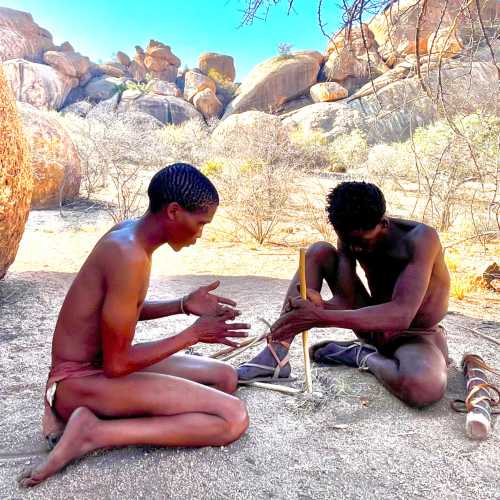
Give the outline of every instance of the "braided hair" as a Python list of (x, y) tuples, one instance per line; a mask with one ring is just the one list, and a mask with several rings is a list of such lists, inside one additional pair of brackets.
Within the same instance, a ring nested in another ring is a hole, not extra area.
[(210, 206), (219, 204), (219, 197), (216, 189), (209, 179), (193, 166), (185, 163), (174, 163), (162, 169), (154, 175), (148, 187), (149, 209), (150, 213), (157, 213), (165, 206), (172, 202), (177, 202), (180, 206), (189, 211), (193, 212), (206, 209)]
[(336, 231), (342, 233), (347, 233), (357, 230), (371, 230), (379, 223), (385, 214), (386, 208), (386, 204), (384, 196), (380, 189), (374, 184), (363, 182), (344, 182), (339, 184), (328, 193), (326, 210), (330, 222)]

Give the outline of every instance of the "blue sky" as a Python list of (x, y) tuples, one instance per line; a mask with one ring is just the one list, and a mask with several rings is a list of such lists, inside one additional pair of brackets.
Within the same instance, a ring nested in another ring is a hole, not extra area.
[[(69, 40), (76, 50), (96, 61), (109, 61), (114, 52), (121, 50), (132, 56), (135, 45), (146, 46), (151, 37), (171, 46), (173, 52), (189, 67), (196, 67), (199, 54), (206, 51), (225, 53), (234, 56), (238, 80), (242, 79), (255, 65), (267, 58), (277, 54), (277, 45), (282, 42), (293, 44), (292, 50), (313, 49), (324, 52), (327, 41), (317, 25), (315, 0), (295, 0), (295, 12), (287, 15), (285, 0), (271, 9), (266, 22), (256, 20), (252, 26), (239, 27), (242, 15), (241, 10), (247, 2), (243, 0), (90, 0), (80, 1), (46, 0), (0, 0), (0, 6), (31, 12), (36, 23), (52, 32), (56, 44)], [(341, 21), (337, 0), (324, 0), (324, 15), (328, 31), (336, 31)]]

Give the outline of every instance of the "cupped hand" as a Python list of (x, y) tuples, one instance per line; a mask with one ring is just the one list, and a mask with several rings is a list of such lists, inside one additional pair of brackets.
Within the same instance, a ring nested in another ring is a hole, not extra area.
[(210, 315), (202, 315), (192, 326), (196, 336), (197, 342), (208, 343), (215, 343), (224, 344), (233, 347), (238, 347), (238, 344), (230, 340), (232, 338), (244, 338), (248, 336), (248, 332), (244, 330), (250, 329), (251, 325), (244, 323), (227, 323), (234, 318), (234, 310), (229, 310), (216, 316)]
[(183, 305), (184, 309), (187, 313), (199, 316), (206, 315), (219, 316), (224, 314), (228, 311), (232, 311), (233, 317), (230, 319), (233, 319), (241, 313), (233, 307), (237, 305), (233, 300), (210, 293), (220, 285), (220, 281), (216, 281), (205, 286), (200, 287), (185, 297)]

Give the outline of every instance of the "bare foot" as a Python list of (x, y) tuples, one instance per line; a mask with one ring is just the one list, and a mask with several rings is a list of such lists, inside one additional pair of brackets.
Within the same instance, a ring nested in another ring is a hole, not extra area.
[(31, 487), (36, 485), (57, 472), (71, 461), (97, 448), (94, 444), (92, 438), (93, 430), (99, 420), (90, 410), (84, 407), (80, 407), (75, 410), (68, 421), (64, 432), (60, 440), (44, 461), (36, 466), (24, 470), (18, 478), (18, 482), (21, 487)]

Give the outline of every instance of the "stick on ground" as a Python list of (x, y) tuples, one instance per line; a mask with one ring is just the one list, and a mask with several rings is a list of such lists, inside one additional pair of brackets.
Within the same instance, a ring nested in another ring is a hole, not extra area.
[[(310, 362), (308, 341), (309, 337), (309, 331), (302, 332), (303, 354), (304, 359), (305, 381), (305, 388), (306, 392), (311, 394), (313, 391), (312, 384), (311, 367)], [(305, 268), (305, 249), (301, 247), (299, 257), (299, 266), (300, 288), (300, 294), (303, 299), (307, 299), (306, 269)]]

